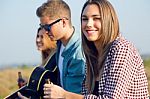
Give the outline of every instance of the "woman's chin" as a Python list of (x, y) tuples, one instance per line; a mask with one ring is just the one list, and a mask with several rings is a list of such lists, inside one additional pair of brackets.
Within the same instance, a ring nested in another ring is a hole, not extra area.
[(38, 51), (43, 51), (43, 49), (41, 48), (37, 48)]

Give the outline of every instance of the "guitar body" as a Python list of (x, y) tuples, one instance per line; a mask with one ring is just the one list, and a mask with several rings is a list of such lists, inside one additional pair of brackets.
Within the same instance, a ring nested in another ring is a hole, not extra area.
[[(43, 88), (46, 79), (50, 79), (50, 81), (56, 84), (57, 82), (57, 76), (56, 78), (54, 72), (52, 72), (48, 70), (46, 70), (44, 66), (37, 66), (37, 68), (36, 66), (31, 74), (30, 79), (29, 77), (29, 82), (27, 83), (28, 84), (22, 87), (18, 90), (10, 95), (4, 98), (5, 99), (20, 99), (17, 94), (17, 92), (19, 92), (23, 95), (31, 99), (39, 99), (43, 98), (44, 93)], [(52, 80), (51, 78), (52, 76)]]
[(4, 98), (5, 99), (20, 99), (17, 94), (17, 92), (20, 92), (22, 95), (27, 97), (31, 99), (42, 99), (44, 94), (43, 87), (46, 82), (44, 81), (47, 79), (51, 79), (49, 80), (55, 84), (59, 85), (59, 83), (57, 83), (58, 78), (57, 73), (58, 75), (58, 69), (56, 65), (56, 61), (55, 57), (56, 53), (55, 53), (51, 56), (53, 57), (50, 57), (46, 64), (43, 66), (38, 66), (34, 68), (29, 78), (29, 83), (28, 81), (27, 85), (24, 86), (19, 89), (15, 92), (11, 94)]

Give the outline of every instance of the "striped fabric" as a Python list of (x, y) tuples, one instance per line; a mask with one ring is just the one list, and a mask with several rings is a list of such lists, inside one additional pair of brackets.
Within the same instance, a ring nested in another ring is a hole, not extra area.
[(144, 69), (143, 61), (140, 56), (137, 50), (132, 43), (128, 41), (125, 39), (120, 35), (113, 43), (111, 47), (107, 57), (105, 61), (104, 70), (102, 74), (102, 76), (99, 82), (99, 96), (96, 96), (92, 94), (88, 94), (85, 84), (83, 84), (83, 94), (85, 95), (85, 99), (147, 99), (149, 94), (148, 91), (148, 87), (147, 78)]

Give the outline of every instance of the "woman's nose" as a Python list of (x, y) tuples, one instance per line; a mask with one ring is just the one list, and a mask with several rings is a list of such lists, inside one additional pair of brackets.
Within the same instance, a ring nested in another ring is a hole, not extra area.
[(85, 26), (90, 27), (93, 25), (93, 20), (91, 19), (90, 18), (87, 22), (87, 25)]
[(41, 38), (39, 36), (36, 40), (37, 42), (41, 42)]

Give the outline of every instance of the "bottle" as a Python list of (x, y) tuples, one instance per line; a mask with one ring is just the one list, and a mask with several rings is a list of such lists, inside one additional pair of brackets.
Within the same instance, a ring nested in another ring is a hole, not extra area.
[(25, 78), (24, 80), (21, 73), (22, 72), (18, 72), (18, 78), (17, 83), (18, 81), (18, 87), (20, 88), (26, 84)]

